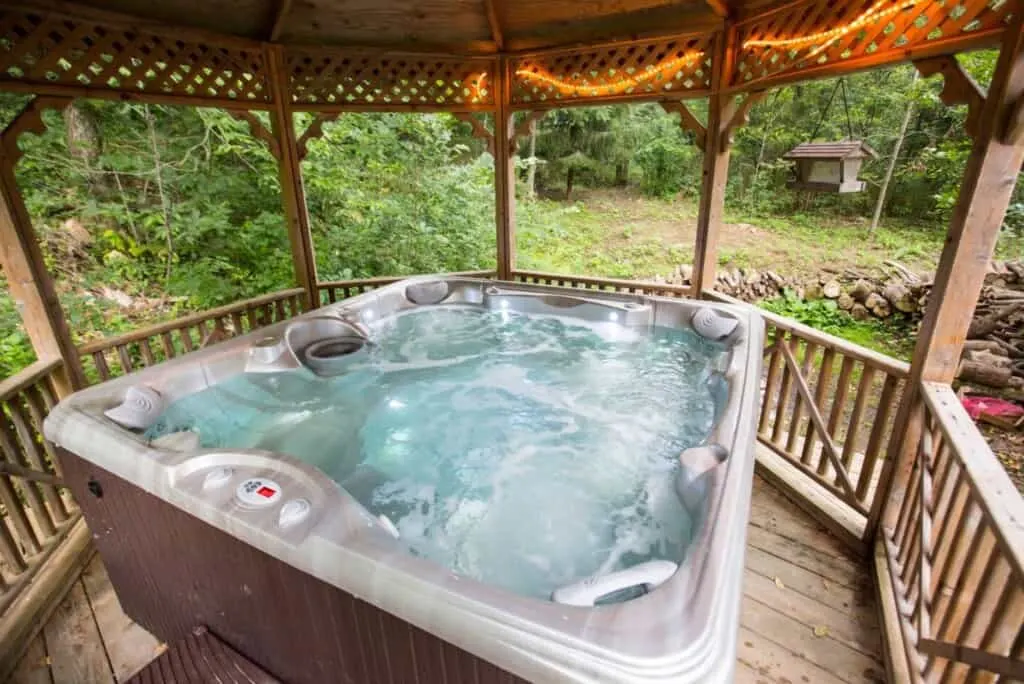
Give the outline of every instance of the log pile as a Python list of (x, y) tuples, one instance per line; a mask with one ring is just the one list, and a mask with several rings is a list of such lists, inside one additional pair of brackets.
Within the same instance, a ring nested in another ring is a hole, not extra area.
[[(824, 269), (819, 277), (807, 278), (787, 277), (770, 270), (761, 271), (751, 268), (723, 269), (716, 275), (715, 290), (751, 303), (786, 295), (803, 300), (828, 299), (857, 320), (882, 319), (899, 316), (912, 323), (919, 322), (928, 302), (934, 274), (919, 275), (897, 262), (886, 261), (882, 276), (852, 270), (838, 271)], [(991, 262), (968, 335), (959, 372), (961, 381), (1024, 391), (1024, 261)], [(689, 284), (693, 269), (687, 265), (680, 265), (669, 277), (655, 279), (659, 282), (681, 285)]]

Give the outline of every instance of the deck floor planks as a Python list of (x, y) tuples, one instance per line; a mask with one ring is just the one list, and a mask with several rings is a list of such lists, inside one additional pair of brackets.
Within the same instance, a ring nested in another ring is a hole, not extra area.
[(160, 643), (156, 638), (125, 615), (98, 553), (83, 573), (82, 581), (105, 646), (115, 680), (119, 682), (125, 681), (146, 665), (159, 651)]
[(58, 683), (69, 682), (82, 683), (111, 681), (112, 675), (104, 644), (94, 618), (93, 613), (80, 579), (72, 587), (68, 595), (45, 626), (44, 633), (54, 681)]
[(9, 684), (53, 684), (51, 669), (47, 660), (46, 646), (44, 636), (41, 634), (35, 637), (22, 657), (17, 667), (10, 677)]
[[(743, 684), (866, 684), (882, 681), (884, 670), (880, 660), (879, 634), (869, 569), (821, 527), (761, 479), (756, 477), (748, 541), (743, 605), (737, 651), (736, 682)], [(12, 684), (115, 684), (153, 660), (162, 651), (157, 640), (123, 614), (101, 560), (93, 561), (25, 655)], [(68, 664), (68, 633), (93, 642), (79, 644), (78, 651), (85, 654), (94, 680)], [(827, 627), (827, 632), (817, 637), (814, 626)], [(82, 621), (83, 606), (90, 620)], [(48, 652), (51, 665), (46, 669)]]

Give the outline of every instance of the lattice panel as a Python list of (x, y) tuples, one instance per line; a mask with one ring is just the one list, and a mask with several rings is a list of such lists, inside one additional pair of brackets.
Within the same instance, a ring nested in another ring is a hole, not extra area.
[(258, 49), (228, 48), (169, 38), (128, 29), (113, 28), (92, 22), (32, 13), (2, 10), (0, 14), (0, 81), (129, 92), (256, 102), (266, 102), (268, 98), (261, 53)]
[(884, 63), (884, 53), (892, 53), (892, 62), (904, 58), (907, 50), (940, 41), (996, 32), (1002, 29), (1011, 18), (1012, 0), (855, 0), (839, 3), (829, 0), (816, 0), (783, 10), (740, 27), (740, 53), (733, 79), (733, 85), (741, 85), (780, 75), (878, 55)]
[(419, 56), (393, 56), (346, 54), (327, 52), (302, 52), (288, 50), (287, 61), (294, 104), (300, 105), (336, 105), (400, 107), (484, 107), (494, 103), (491, 80), (495, 65), (494, 61), (485, 59), (472, 60)]
[(570, 100), (596, 100), (628, 95), (635, 96), (700, 92), (709, 88), (711, 70), (710, 35), (696, 37), (539, 55), (523, 58), (513, 63), (512, 101), (517, 105)]

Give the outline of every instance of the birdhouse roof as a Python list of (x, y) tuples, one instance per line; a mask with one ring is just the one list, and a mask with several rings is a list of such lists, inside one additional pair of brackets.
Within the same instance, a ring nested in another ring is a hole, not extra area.
[(877, 157), (877, 153), (862, 141), (842, 141), (838, 142), (816, 142), (802, 143), (784, 155), (783, 159), (851, 159), (873, 157)]

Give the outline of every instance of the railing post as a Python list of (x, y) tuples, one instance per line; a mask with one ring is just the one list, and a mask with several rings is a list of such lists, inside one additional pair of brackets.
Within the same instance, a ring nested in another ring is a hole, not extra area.
[(735, 52), (735, 30), (727, 24), (715, 39), (712, 58), (711, 91), (708, 104), (708, 122), (704, 139), (701, 193), (699, 201), (693, 272), (691, 278), (693, 297), (700, 298), (705, 289), (713, 289), (716, 274), (718, 239), (722, 219), (730, 156), (730, 143), (724, 128), (728, 121), (726, 109), (732, 97), (721, 92), (728, 86), (728, 80), (732, 72), (732, 62)]
[(497, 276), (499, 280), (510, 280), (515, 267), (516, 255), (515, 220), (515, 192), (513, 115), (510, 106), (511, 75), (509, 61), (504, 56), (498, 60), (497, 78), (495, 80), (496, 107), (495, 111), (494, 154), (495, 172), (494, 176), (497, 241)]
[(911, 364), (910, 376), (897, 414), (894, 431), (880, 485), (878, 502), (887, 502), (884, 512), (881, 505), (876, 506), (868, 520), (867, 534), (874, 536), (883, 517), (888, 521), (902, 502), (913, 467), (914, 455), (922, 431), (923, 413), (920, 394), (922, 381), (950, 383), (955, 379), (961, 352), (996, 242), (1024, 157), (1024, 141), (1014, 127), (1022, 125), (1011, 115), (1024, 99), (1024, 20), (1019, 13), (1006, 29), (994, 75), (980, 115), (972, 150), (929, 298), (929, 305), (920, 329)]
[(269, 44), (264, 46), (264, 58), (267, 66), (269, 87), (274, 107), (271, 111), (272, 130), (279, 152), (278, 167), (283, 201), (296, 279), (305, 292), (307, 311), (319, 307), (317, 287), (317, 270), (309, 217), (301, 172), (301, 159), (296, 139), (287, 73), (282, 46)]
[(50, 274), (47, 269), (31, 220), (16, 182), (15, 167), (20, 155), (17, 145), (19, 134), (26, 129), (41, 132), (43, 125), (40, 116), (42, 109), (48, 106), (63, 107), (70, 103), (70, 99), (44, 100), (37, 98), (0, 134), (0, 260), (12, 294), (37, 357), (41, 360), (61, 358), (64, 367), (54, 375), (55, 391), (62, 397), (85, 385), (84, 373)]

